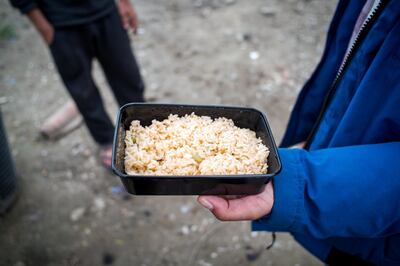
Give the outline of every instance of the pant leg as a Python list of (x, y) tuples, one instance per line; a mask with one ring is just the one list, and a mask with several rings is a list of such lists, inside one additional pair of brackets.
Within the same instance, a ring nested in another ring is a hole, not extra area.
[(96, 41), (96, 55), (103, 69), (108, 82), (114, 94), (119, 105), (121, 106), (129, 102), (144, 102), (144, 84), (142, 80), (139, 68), (132, 50), (127, 32), (123, 27), (117, 9), (102, 19), (96, 22), (96, 28), (97, 32)]
[(101, 97), (91, 75), (92, 65), (92, 61), (94, 54), (89, 32), (83, 27), (73, 27), (57, 29), (55, 33), (54, 41), (50, 46), (51, 53), (60, 75), (69, 93), (75, 102), (84, 119), (89, 130), (95, 141), (102, 145), (112, 143), (114, 127), (104, 108)]

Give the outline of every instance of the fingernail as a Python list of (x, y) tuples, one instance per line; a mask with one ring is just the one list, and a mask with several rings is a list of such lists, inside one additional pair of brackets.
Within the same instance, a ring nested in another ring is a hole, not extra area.
[(210, 202), (205, 199), (201, 198), (200, 197), (199, 202), (201, 205), (209, 210), (212, 210), (214, 207)]

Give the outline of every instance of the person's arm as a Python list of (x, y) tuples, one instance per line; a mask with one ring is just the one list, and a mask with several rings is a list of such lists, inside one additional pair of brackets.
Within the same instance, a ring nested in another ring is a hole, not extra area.
[(46, 18), (38, 7), (34, 0), (10, 0), (11, 5), (16, 8), (19, 9), (21, 13), (27, 16), (40, 34), (44, 40), (48, 45), (53, 41), (54, 33), (54, 29), (53, 27)]
[[(272, 231), (282, 231), (305, 234), (318, 239), (323, 239), (333, 237), (361, 237), (372, 238), (388, 236), (400, 231), (400, 142), (390, 142), (392, 143), (364, 145), (325, 149), (309, 152), (302, 149), (279, 149), (283, 165), (282, 172), (274, 178), (273, 197), (260, 208), (260, 202), (255, 201), (255, 197), (266, 198), (262, 195), (271, 194), (272, 187), (268, 187), (261, 195), (251, 196), (239, 199), (229, 200), (211, 196), (199, 196), (200, 203), (209, 202), (209, 207), (216, 217), (225, 220), (237, 220), (232, 214), (231, 206), (235, 206), (235, 212), (242, 214), (239, 218), (251, 220), (260, 219), (252, 224), (254, 229)], [(242, 205), (245, 200), (247, 205)]]
[(364, 145), (325, 149), (311, 152), (295, 149), (296, 150), (281, 149), (280, 153), (283, 160), (284, 169), (281, 175), (277, 176), (274, 182), (275, 186), (275, 204), (269, 218), (261, 219), (260, 224), (266, 230), (305, 233), (317, 238), (342, 237), (364, 237), (371, 238), (387, 236), (400, 230), (400, 141), (391, 143)]
[(28, 12), (27, 15), (30, 20), (40, 34), (44, 40), (48, 45), (52, 43), (54, 36), (54, 29), (53, 27), (43, 14), (38, 8), (35, 8)]

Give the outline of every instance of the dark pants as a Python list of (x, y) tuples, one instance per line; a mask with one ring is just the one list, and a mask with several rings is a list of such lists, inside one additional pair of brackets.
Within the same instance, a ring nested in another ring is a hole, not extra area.
[(119, 105), (121, 106), (129, 102), (143, 102), (144, 85), (140, 75), (139, 69), (131, 48), (129, 39), (126, 31), (122, 26), (121, 19), (116, 9), (102, 18), (87, 24), (76, 26), (57, 28), (55, 32), (54, 40), (50, 45), (50, 49), (55, 63), (63, 81), (68, 91), (75, 102), (84, 119), (89, 130), (96, 142), (103, 145), (112, 143), (114, 127), (105, 110), (99, 91), (94, 82), (92, 76), (92, 62), (94, 58), (97, 58), (103, 68), (105, 75)]
[(330, 266), (353, 265), (351, 266), (371, 266), (374, 264), (365, 261), (358, 257), (341, 251), (335, 248), (332, 248), (329, 253), (327, 257), (325, 262)]

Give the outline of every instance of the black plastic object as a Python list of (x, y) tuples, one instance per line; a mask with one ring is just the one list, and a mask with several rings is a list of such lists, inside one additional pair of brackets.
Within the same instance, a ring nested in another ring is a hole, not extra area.
[[(281, 164), (275, 142), (270, 129), (265, 115), (256, 109), (224, 106), (209, 106), (187, 105), (163, 104), (132, 103), (122, 106), (118, 115), (113, 147), (112, 168), (115, 174), (119, 176), (127, 191), (132, 194), (141, 195), (245, 195), (256, 194), (262, 191), (266, 183), (281, 170)], [(164, 120), (171, 114), (176, 114), (180, 116), (193, 113), (200, 116), (209, 116), (213, 118), (223, 117), (228, 118), (233, 120), (236, 126), (243, 128), (248, 128), (256, 132), (257, 137), (260, 137), (264, 145), (268, 147), (270, 151), (268, 159), (268, 173), (264, 174), (232, 175), (219, 175), (207, 176), (203, 175), (193, 176), (161, 176), (139, 175), (127, 175), (124, 169), (125, 145), (125, 132), (129, 127), (132, 120), (139, 120), (143, 126), (150, 125), (153, 119), (160, 121)]]
[(14, 202), (16, 198), (17, 192), (17, 176), (14, 162), (9, 145), (6, 134), (6, 130), (2, 118), (2, 114), (0, 110), (0, 215), (4, 214), (11, 206)]

